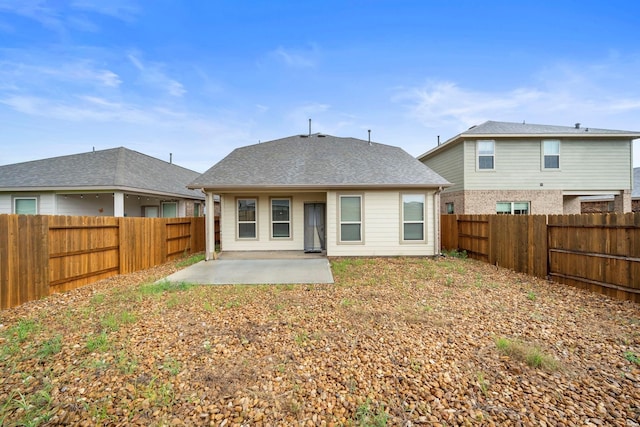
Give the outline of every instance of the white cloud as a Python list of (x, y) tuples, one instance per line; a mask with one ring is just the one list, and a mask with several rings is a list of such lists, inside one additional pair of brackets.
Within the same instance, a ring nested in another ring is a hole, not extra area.
[(130, 22), (134, 21), (141, 11), (140, 9), (134, 0), (94, 0), (75, 0), (70, 3), (72, 8), (98, 13), (103, 15), (110, 16), (123, 21)]
[(140, 79), (143, 83), (165, 92), (174, 97), (181, 97), (187, 92), (183, 84), (169, 77), (161, 70), (162, 66), (160, 64), (152, 63), (144, 63), (135, 53), (130, 53), (126, 56), (140, 73)]
[(315, 58), (317, 55), (317, 51), (314, 47), (309, 51), (304, 52), (287, 49), (279, 47), (270, 53), (270, 54), (288, 66), (296, 68), (308, 68), (315, 67), (317, 61)]

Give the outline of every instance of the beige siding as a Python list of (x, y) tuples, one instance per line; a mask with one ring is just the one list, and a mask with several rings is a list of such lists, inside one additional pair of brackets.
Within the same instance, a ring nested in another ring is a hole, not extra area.
[(448, 192), (459, 191), (463, 189), (464, 183), (464, 173), (463, 152), (464, 148), (463, 144), (458, 144), (450, 148), (444, 150), (436, 156), (432, 158), (423, 161), (423, 163), (448, 181), (453, 184), (451, 187), (447, 187), (445, 191)]
[(541, 140), (496, 140), (495, 157), (495, 171), (476, 171), (475, 141), (465, 141), (465, 190), (552, 190), (575, 191), (617, 191), (631, 188), (631, 141), (597, 141), (561, 140), (560, 170), (556, 171), (542, 170), (541, 165)]
[[(287, 193), (263, 194), (221, 194), (221, 242), (223, 251), (297, 250), (304, 251), (304, 203), (325, 203), (326, 197), (325, 193)], [(236, 237), (237, 224), (236, 201), (237, 197), (249, 198), (254, 197), (258, 199), (257, 209), (258, 213), (257, 228), (257, 239), (240, 239)], [(292, 199), (291, 214), (291, 239), (271, 239), (270, 199), (275, 198), (288, 198)]]
[[(401, 224), (400, 220), (401, 204), (401, 193), (414, 193), (419, 191), (376, 191), (356, 192), (332, 192), (327, 194), (327, 255), (332, 256), (397, 256), (402, 255), (413, 256), (427, 256), (435, 254), (434, 211), (434, 191), (420, 191), (426, 195), (426, 241), (419, 243), (401, 243)], [(364, 206), (363, 244), (349, 244), (339, 243), (338, 222), (338, 194), (362, 194)]]

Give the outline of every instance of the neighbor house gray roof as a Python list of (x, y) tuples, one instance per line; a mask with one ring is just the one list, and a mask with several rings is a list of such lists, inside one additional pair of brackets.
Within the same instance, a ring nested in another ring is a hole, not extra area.
[(474, 126), (439, 145), (418, 157), (422, 159), (440, 150), (469, 138), (489, 137), (496, 138), (504, 137), (527, 138), (543, 136), (550, 138), (614, 138), (635, 139), (640, 138), (640, 132), (636, 131), (630, 131), (590, 128), (578, 125), (572, 126), (566, 126), (544, 125), (520, 123), (488, 121), (480, 125)]
[(293, 136), (237, 149), (189, 184), (189, 188), (202, 188), (218, 190), (231, 189), (248, 189), (282, 187), (293, 188), (332, 188), (349, 187), (353, 188), (386, 187), (436, 187), (450, 185), (446, 180), (400, 148), (353, 138), (344, 138), (319, 134)]
[(200, 174), (199, 173), (123, 147), (116, 148), (0, 166), (0, 191), (51, 191), (114, 190), (149, 193), (196, 199), (205, 199), (201, 191), (188, 189), (186, 185)]

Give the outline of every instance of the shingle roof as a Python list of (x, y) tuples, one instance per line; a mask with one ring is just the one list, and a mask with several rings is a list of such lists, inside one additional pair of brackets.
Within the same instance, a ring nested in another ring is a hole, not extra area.
[(132, 191), (149, 192), (199, 199), (205, 199), (200, 191), (187, 189), (186, 185), (200, 174), (199, 173), (123, 147), (116, 148), (0, 166), (0, 191), (14, 190), (18, 189), (22, 191), (80, 189), (116, 189)]
[(592, 128), (579, 126), (566, 126), (544, 125), (521, 123), (488, 121), (480, 125), (474, 126), (459, 135), (565, 135), (569, 136), (576, 135), (587, 136), (596, 135), (610, 135), (636, 137), (640, 137), (640, 132)]
[(189, 184), (189, 188), (208, 188), (212, 189), (235, 188), (278, 187), (301, 187), (330, 188), (334, 187), (417, 186), (443, 186), (450, 185), (447, 181), (403, 150), (397, 147), (351, 138), (344, 138), (327, 135), (313, 134), (309, 136), (294, 136), (236, 149), (226, 157)]
[(611, 138), (615, 137), (631, 139), (635, 139), (640, 138), (640, 131), (631, 131), (591, 128), (580, 126), (561, 126), (506, 122), (488, 121), (479, 125), (474, 126), (463, 132), (451, 138), (440, 145), (417, 157), (422, 159), (438, 151), (470, 137), (475, 138), (484, 136), (489, 137), (519, 137), (523, 138), (540, 136), (564, 138), (578, 137), (583, 138)]

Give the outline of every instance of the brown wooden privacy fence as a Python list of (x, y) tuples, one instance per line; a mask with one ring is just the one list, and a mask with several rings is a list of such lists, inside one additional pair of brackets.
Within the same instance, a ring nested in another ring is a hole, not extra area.
[(542, 278), (549, 278), (557, 282), (595, 291), (617, 298), (640, 302), (640, 213), (622, 214), (554, 215), (443, 215), (441, 219), (441, 238), (443, 249), (465, 250), (469, 256), (496, 265)]
[(8, 308), (58, 292), (69, 290), (118, 274), (124, 274), (153, 267), (182, 255), (203, 251), (205, 247), (205, 218), (133, 218), (9, 215), (0, 215), (0, 309)]

